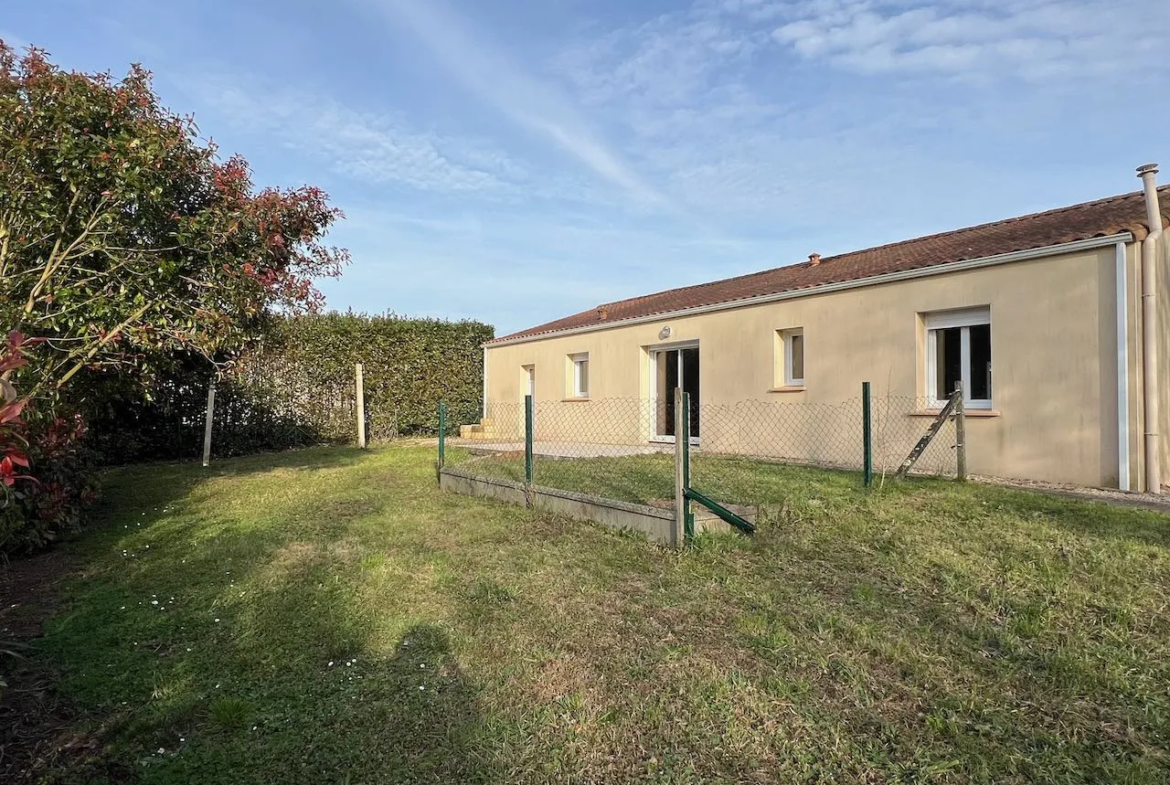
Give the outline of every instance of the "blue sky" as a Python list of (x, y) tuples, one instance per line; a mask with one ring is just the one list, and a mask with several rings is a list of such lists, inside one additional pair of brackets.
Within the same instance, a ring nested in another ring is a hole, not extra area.
[(612, 300), (802, 261), (811, 253), (831, 254), (1137, 189), (1134, 166), (1159, 159), (1170, 169), (1170, 104), (1163, 99), (1170, 74), (1170, 3), (1163, 0), (541, 0), (271, 0), (162, 3), (152, 0), (43, 0), (12, 5), (0, 19), (0, 37), (17, 45), (35, 43), (66, 67), (121, 72), (134, 60), (155, 71), (157, 91), (175, 111), (194, 114), (205, 136), (249, 159), (261, 184), (322, 186), (349, 216), (331, 234), (355, 259), (341, 280), (322, 285), (333, 308), (488, 320), (502, 334)]

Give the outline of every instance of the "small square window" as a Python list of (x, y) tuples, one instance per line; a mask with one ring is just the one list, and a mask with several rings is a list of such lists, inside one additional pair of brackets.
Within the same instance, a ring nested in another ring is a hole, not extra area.
[(962, 384), (964, 405), (974, 408), (992, 408), (992, 354), (990, 308), (984, 308), (930, 314), (926, 316), (927, 343), (926, 366), (927, 392), (934, 406), (943, 406), (958, 385)]
[(803, 329), (791, 329), (778, 331), (777, 351), (780, 356), (777, 369), (777, 384), (789, 387), (803, 387), (805, 383), (805, 353)]
[(572, 372), (572, 396), (578, 398), (585, 398), (589, 397), (589, 357), (587, 353), (570, 356), (573, 365)]

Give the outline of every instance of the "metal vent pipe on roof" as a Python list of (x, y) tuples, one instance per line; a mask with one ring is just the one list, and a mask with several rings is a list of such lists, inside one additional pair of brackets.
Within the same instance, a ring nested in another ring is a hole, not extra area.
[(1145, 479), (1146, 491), (1154, 493), (1161, 493), (1161, 470), (1160, 466), (1158, 374), (1156, 258), (1157, 243), (1163, 233), (1162, 219), (1155, 179), (1158, 169), (1157, 164), (1146, 164), (1136, 170), (1143, 182), (1149, 232), (1143, 241), (1141, 251), (1143, 394), (1144, 426)]

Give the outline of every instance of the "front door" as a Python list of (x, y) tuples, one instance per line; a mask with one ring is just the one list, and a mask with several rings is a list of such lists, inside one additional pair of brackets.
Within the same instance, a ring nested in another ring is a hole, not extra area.
[(699, 349), (697, 345), (686, 345), (676, 347), (651, 350), (651, 371), (654, 397), (653, 401), (654, 419), (651, 438), (656, 441), (674, 442), (675, 438), (675, 389), (680, 387), (690, 395), (690, 431), (692, 443), (697, 443), (700, 435), (699, 419), (700, 390)]

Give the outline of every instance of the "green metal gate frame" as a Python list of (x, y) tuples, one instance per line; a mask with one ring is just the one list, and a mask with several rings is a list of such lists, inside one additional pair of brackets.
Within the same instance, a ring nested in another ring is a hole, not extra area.
[(746, 535), (753, 535), (756, 530), (756, 525), (738, 515), (692, 487), (690, 473), (690, 457), (691, 409), (689, 392), (681, 391), (682, 412), (678, 418), (679, 426), (676, 430), (675, 438), (681, 441), (682, 479), (684, 527), (684, 543), (688, 546), (692, 544), (695, 536), (694, 517), (691, 502), (695, 502), (705, 507), (722, 520)]

